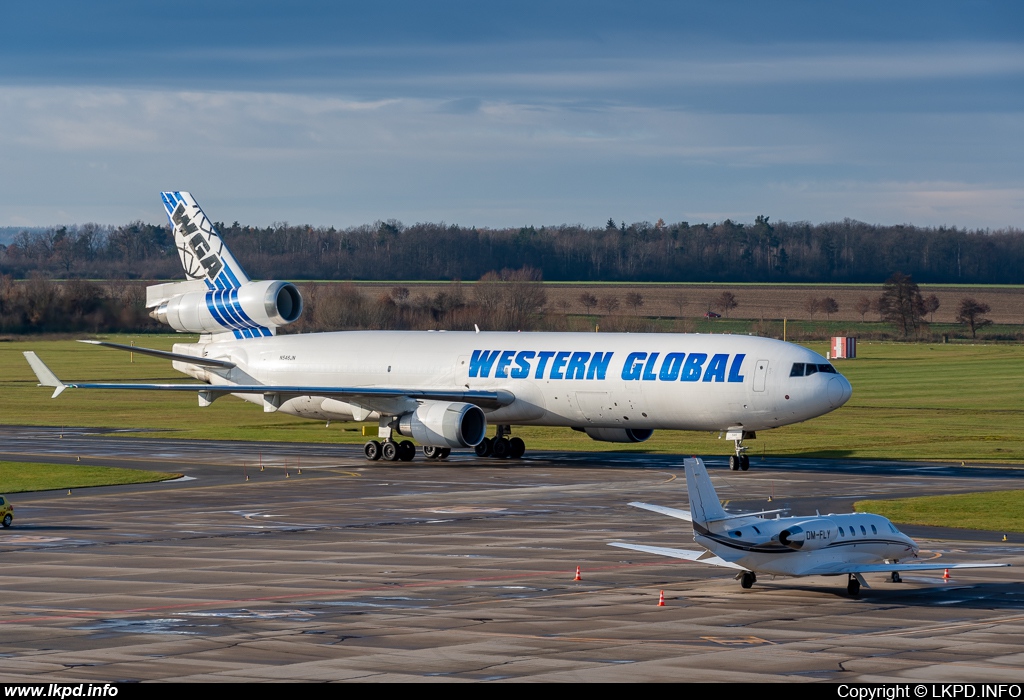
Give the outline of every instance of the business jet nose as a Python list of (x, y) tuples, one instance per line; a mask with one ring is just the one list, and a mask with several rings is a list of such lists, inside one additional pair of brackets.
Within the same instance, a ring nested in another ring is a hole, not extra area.
[(847, 402), (852, 395), (852, 388), (848, 380), (840, 374), (831, 378), (827, 387), (827, 394), (830, 405), (835, 409)]

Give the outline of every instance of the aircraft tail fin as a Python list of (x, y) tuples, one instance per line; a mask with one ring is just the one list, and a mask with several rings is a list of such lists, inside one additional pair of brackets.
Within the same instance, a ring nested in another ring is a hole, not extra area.
[(709, 522), (726, 519), (726, 514), (720, 502), (703, 462), (699, 457), (684, 459), (684, 466), (690, 503), (690, 511), (693, 522), (700, 525), (705, 525)]
[(209, 289), (234, 289), (250, 281), (194, 198), (189, 192), (161, 192), (161, 197), (172, 227), (175, 241), (183, 269), (188, 280), (203, 280)]

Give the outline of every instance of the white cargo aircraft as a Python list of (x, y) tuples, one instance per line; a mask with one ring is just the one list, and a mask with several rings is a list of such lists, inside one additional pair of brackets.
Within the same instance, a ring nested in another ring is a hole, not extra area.
[[(707, 549), (698, 551), (616, 542), (612, 546), (738, 570), (737, 578), (743, 588), (751, 588), (758, 573), (779, 576), (848, 575), (847, 593), (855, 597), (862, 586), (869, 587), (862, 574), (887, 572), (893, 582), (900, 582), (900, 572), (945, 569), (1002, 567), (1010, 565), (999, 563), (950, 563), (937, 560), (918, 561), (919, 548), (916, 543), (882, 516), (864, 513), (779, 517), (780, 510), (733, 514), (724, 511), (701, 458), (684, 459), (684, 465), (691, 510), (681, 510), (639, 502), (630, 505), (691, 522), (695, 541)], [(776, 514), (773, 520), (763, 516)]]
[[(54, 398), (66, 388), (128, 389), (196, 392), (202, 408), (227, 393), (263, 406), (264, 410), (320, 420), (378, 420), (378, 436), (364, 444), (367, 459), (411, 460), (416, 452), (413, 443), (396, 436), (414, 438), (429, 459), (447, 458), (451, 448), (474, 447), (478, 456), (521, 457), (526, 447), (519, 437), (510, 437), (512, 425), (564, 426), (583, 431), (596, 441), (643, 442), (657, 429), (721, 432), (736, 444), (730, 467), (745, 470), (750, 466), (742, 440), (756, 438), (756, 432), (811, 419), (838, 408), (852, 396), (850, 384), (825, 358), (803, 347), (771, 339), (736, 335), (365, 331), (275, 336), (276, 329), (300, 318), (302, 299), (295, 285), (282, 281), (250, 281), (194, 198), (187, 192), (162, 193), (187, 281), (147, 287), (147, 302), (151, 315), (180, 332), (201, 334), (198, 342), (174, 344), (173, 353), (96, 341), (82, 341), (173, 360), (173, 368), (202, 382), (198, 384), (106, 384), (60, 381), (33, 352), (25, 353), (41, 384), (55, 388)], [(496, 425), (496, 437), (485, 437), (488, 421)]]

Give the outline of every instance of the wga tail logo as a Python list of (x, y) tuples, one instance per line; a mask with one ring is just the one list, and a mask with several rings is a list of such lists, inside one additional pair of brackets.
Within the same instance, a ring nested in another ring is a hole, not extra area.
[[(219, 256), (211, 250), (209, 242), (200, 228), (190, 218), (186, 212), (186, 207), (184, 203), (179, 203), (171, 218), (186, 244), (205, 271), (207, 278), (213, 280), (223, 268), (223, 263)], [(190, 276), (198, 276), (190, 271)]]

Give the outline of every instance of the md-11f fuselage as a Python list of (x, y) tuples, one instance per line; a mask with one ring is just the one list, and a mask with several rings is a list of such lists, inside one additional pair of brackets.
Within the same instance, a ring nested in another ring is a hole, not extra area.
[[(32, 353), (29, 359), (44, 385), (62, 387), (186, 390), (198, 392), (201, 407), (228, 393), (272, 410), (315, 420), (377, 420), (379, 440), (366, 442), (368, 458), (410, 459), (416, 450), (409, 441), (396, 442), (395, 435), (416, 439), (430, 458), (444, 457), (453, 447), (474, 447), (479, 455), (521, 456), (526, 445), (510, 434), (513, 425), (564, 426), (584, 431), (595, 440), (630, 443), (646, 440), (654, 430), (720, 431), (737, 444), (731, 467), (744, 470), (749, 464), (741, 441), (756, 432), (808, 420), (838, 408), (851, 397), (851, 385), (825, 358), (803, 347), (773, 339), (748, 336), (704, 334), (535, 333), (416, 331), (372, 331), (274, 335), (277, 327), (298, 319), (303, 304), (297, 289), (287, 282), (250, 282), (188, 192), (163, 194), (188, 281), (149, 287), (147, 303), (154, 316), (182, 332), (201, 333), (200, 342), (175, 344), (173, 352), (132, 349), (173, 360), (173, 367), (203, 383), (186, 385), (108, 384), (61, 382)], [(487, 423), (498, 426), (495, 438), (486, 438)]]

